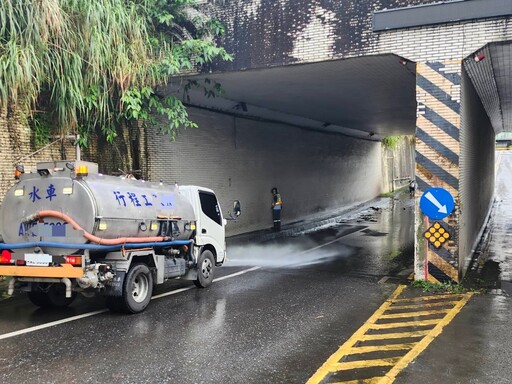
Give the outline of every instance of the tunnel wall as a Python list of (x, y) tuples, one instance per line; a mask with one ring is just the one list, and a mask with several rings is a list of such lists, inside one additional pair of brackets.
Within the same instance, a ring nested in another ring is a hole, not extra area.
[(462, 75), (461, 122), (461, 134), (460, 138), (461, 148), (460, 202), (461, 208), (461, 214), (459, 230), (459, 263), (464, 274), (476, 246), (475, 238), (478, 242), (480, 232), (490, 211), (493, 202), (495, 182), (495, 134), (490, 120), (476, 91), (474, 85), (463, 67)]
[(200, 185), (216, 190), (225, 214), (232, 209), (232, 202), (236, 199), (241, 200), (242, 214), (238, 222), (230, 222), (227, 227), (228, 235), (270, 228), (272, 224), (271, 213), (271, 187), (277, 187), (282, 195), (283, 202), (282, 225), (312, 216), (333, 214), (337, 211), (374, 198), (382, 192), (382, 171), (381, 162), (382, 150), (380, 142), (355, 139), (345, 136), (305, 130), (293, 126), (238, 118), (223, 114), (197, 109), (190, 109), (191, 118), (199, 124), (200, 128), (183, 131), (174, 142), (156, 132), (147, 134), (149, 175), (152, 180), (161, 180), (171, 183)]
[(392, 192), (404, 187), (408, 186), (410, 179), (415, 177), (415, 140), (414, 136), (400, 136), (398, 142), (393, 146), (386, 146), (383, 142), (382, 147), (382, 165), (383, 173), (382, 178), (383, 188), (383, 192)]

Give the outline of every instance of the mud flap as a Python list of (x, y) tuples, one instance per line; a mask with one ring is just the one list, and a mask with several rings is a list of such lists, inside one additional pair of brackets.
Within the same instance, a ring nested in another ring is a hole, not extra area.
[(124, 280), (126, 275), (126, 272), (122, 271), (117, 271), (115, 276), (112, 282), (105, 286), (103, 293), (104, 296), (122, 296), (122, 292)]

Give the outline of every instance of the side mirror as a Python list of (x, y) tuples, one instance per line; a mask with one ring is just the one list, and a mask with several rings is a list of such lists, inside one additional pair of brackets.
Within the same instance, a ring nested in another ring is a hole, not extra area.
[(233, 212), (236, 217), (240, 216), (241, 212), (241, 205), (239, 200), (235, 200), (233, 203)]

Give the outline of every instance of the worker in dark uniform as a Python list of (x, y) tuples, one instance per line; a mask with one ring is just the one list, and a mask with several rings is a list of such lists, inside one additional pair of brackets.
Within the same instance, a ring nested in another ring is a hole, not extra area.
[(281, 196), (278, 192), (277, 188), (273, 187), (275, 188), (272, 188), (271, 192), (273, 196), (272, 204), (273, 224), (273, 228), (276, 232), (281, 230), (281, 217), (282, 201)]
[(415, 195), (416, 185), (416, 181), (413, 179), (411, 179), (409, 185), (409, 193), (411, 197)]

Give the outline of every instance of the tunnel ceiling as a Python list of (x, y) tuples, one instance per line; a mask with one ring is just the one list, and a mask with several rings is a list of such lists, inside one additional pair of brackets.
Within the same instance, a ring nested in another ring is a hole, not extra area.
[(479, 50), (473, 55), (464, 60), (464, 65), (480, 97), (496, 133), (512, 130), (512, 86), (511, 82), (512, 76), (512, 41), (491, 43)]
[[(191, 90), (189, 105), (211, 109), (227, 113), (274, 121), (281, 121), (311, 129), (337, 132), (376, 139), (391, 135), (414, 134), (416, 114), (415, 81), (415, 63), (402, 61), (400, 57), (393, 55), (377, 55), (332, 61), (232, 72), (204, 74), (182, 78), (202, 81), (207, 78), (221, 84), (224, 91), (223, 97), (207, 98), (202, 90)], [(182, 97), (182, 92), (176, 84), (172, 84), (160, 91)]]

